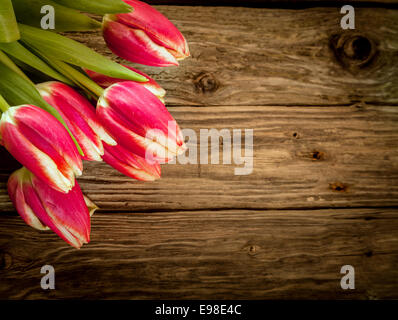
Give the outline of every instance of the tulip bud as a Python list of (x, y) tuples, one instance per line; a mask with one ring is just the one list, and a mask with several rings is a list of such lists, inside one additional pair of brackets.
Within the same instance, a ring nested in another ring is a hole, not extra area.
[(96, 118), (95, 109), (88, 100), (73, 89), (67, 85), (60, 82), (51, 81), (36, 85), (38, 90), (46, 102), (53, 106), (58, 111), (77, 140), (84, 153), (83, 160), (102, 161), (101, 157), (104, 153), (102, 140), (112, 145), (117, 143), (109, 136)]
[(137, 83), (128, 81), (117, 83), (107, 88), (99, 99), (97, 105), (97, 115), (104, 127), (113, 138), (127, 150), (144, 158), (148, 161), (167, 162), (175, 156), (184, 152), (186, 148), (180, 128), (167, 110), (163, 103), (146, 89)]
[(133, 12), (110, 15), (105, 15), (103, 21), (103, 36), (109, 48), (118, 56), (129, 61), (150, 66), (167, 66), (178, 65), (178, 60), (182, 60), (190, 55), (188, 45), (185, 39), (178, 29), (162, 14), (149, 5), (143, 2), (135, 0), (123, 0), (134, 8)]
[(35, 106), (29, 105), (21, 105), (23, 106), (12, 107), (3, 113), (0, 122), (0, 135), (4, 146), (13, 156), (29, 170), (52, 187), (61, 192), (67, 193), (72, 189), (75, 183), (75, 176), (81, 175), (83, 170), (82, 161), (75, 145), (69, 134), (63, 125), (51, 115), (47, 112)]
[[(160, 99), (164, 104), (164, 98), (166, 91), (153, 79), (143, 72), (130, 66), (124, 65), (123, 66), (143, 76), (149, 80), (146, 82), (135, 82), (141, 85), (147, 89)], [(116, 83), (125, 81), (127, 80), (122, 79), (112, 78), (98, 73), (90, 70), (85, 69), (85, 71), (91, 79), (97, 83), (97, 84), (103, 88), (106, 88)]]
[(46, 230), (51, 229), (64, 240), (74, 247), (79, 248), (85, 243), (90, 242), (90, 215), (80, 188), (77, 182), (69, 193), (65, 194), (53, 189), (45, 182), (39, 179), (24, 167), (22, 167), (11, 175), (8, 181), (8, 193), (16, 209), (24, 221), (29, 225), (38, 230)]
[(105, 152), (103, 156), (103, 160), (117, 170), (125, 175), (138, 180), (145, 181), (153, 181), (160, 178), (161, 174), (161, 170), (160, 165), (156, 162), (152, 163), (148, 163), (145, 159), (132, 153), (128, 151), (120, 145), (112, 146), (105, 144), (104, 145)]

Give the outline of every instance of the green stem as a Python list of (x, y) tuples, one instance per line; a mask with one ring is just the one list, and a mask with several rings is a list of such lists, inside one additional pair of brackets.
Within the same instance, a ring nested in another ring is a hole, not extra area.
[(0, 95), (0, 111), (1, 111), (0, 113), (7, 111), (10, 106), (9, 105), (3, 97), (4, 96)]

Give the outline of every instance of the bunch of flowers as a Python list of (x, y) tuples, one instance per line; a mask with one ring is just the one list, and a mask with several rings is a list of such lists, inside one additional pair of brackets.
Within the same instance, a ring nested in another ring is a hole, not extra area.
[[(97, 207), (82, 192), (76, 180), (83, 172), (83, 161), (104, 161), (120, 172), (137, 180), (152, 181), (161, 177), (160, 164), (166, 163), (186, 149), (180, 129), (164, 105), (165, 90), (147, 75), (131, 67), (121, 65), (99, 54), (80, 43), (56, 32), (93, 30), (101, 28), (106, 43), (113, 53), (130, 62), (156, 67), (177, 66), (179, 61), (190, 55), (186, 40), (176, 27), (163, 15), (147, 4), (136, 0), (0, 0), (0, 143), (24, 166), (10, 175), (8, 183), (8, 193), (17, 211), (27, 224), (39, 230), (51, 229), (69, 244), (77, 248), (90, 241), (90, 216)], [(42, 18), (41, 9), (49, 5), (55, 9), (55, 30), (42, 30), (40, 23)], [(103, 15), (102, 24), (84, 13)]]

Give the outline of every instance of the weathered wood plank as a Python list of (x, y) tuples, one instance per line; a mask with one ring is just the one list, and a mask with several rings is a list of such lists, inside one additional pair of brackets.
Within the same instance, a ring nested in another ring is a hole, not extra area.
[(290, 4), (291, 6), (295, 6), (299, 7), (304, 5), (331, 6), (336, 6), (348, 4), (359, 5), (364, 4), (368, 4), (375, 7), (378, 5), (387, 4), (396, 4), (398, 1), (396, 0), (352, 0), (348, 1), (342, 0), (336, 0), (332, 1), (328, 0), (247, 0), (243, 1), (235, 0), (147, 0), (143, 1), (153, 5), (190, 5), (213, 6), (224, 6), (247, 7), (266, 7), (274, 5), (274, 6), (278, 5), (281, 6)]
[[(219, 7), (189, 7), (157, 6), (159, 10), (167, 15), (182, 31), (190, 43), (192, 57), (188, 60), (182, 61), (180, 67), (162, 68), (141, 68), (157, 79), (168, 92), (167, 103), (177, 105), (324, 105), (347, 104), (357, 101), (380, 103), (398, 103), (398, 10), (369, 8), (357, 8), (356, 13), (356, 31), (342, 31), (340, 25), (340, 8), (317, 8), (302, 10), (263, 9)], [(71, 36), (76, 39), (84, 42), (102, 53), (110, 55), (99, 33), (85, 34), (78, 33)]]
[[(163, 165), (163, 176), (161, 180), (149, 183), (135, 181), (124, 176), (103, 163), (85, 163), (84, 174), (79, 180), (84, 191), (102, 208), (108, 210), (189, 210), (219, 208), (304, 208), (319, 207), (398, 206), (398, 108), (358, 105), (350, 107), (314, 107), (310, 108), (294, 107), (208, 107), (204, 108), (186, 107), (169, 108), (183, 129), (194, 129), (199, 137), (200, 129), (254, 129), (254, 168), (251, 175), (236, 176), (233, 169), (244, 166), (236, 164), (222, 164), (222, 151), (220, 147), (220, 164), (173, 164)], [(13, 210), (5, 189), (5, 181), (15, 165), (12, 161), (7, 168), (3, 164), (0, 173), (0, 210)], [(209, 142), (209, 149), (217, 146)]]
[[(398, 209), (345, 209), (339, 210), (258, 211), (214, 211), (117, 214), (95, 213), (92, 228), (92, 243), (78, 250), (69, 247), (50, 232), (40, 232), (25, 226), (19, 217), (7, 215), (0, 217), (0, 299), (70, 298), (81, 299), (103, 298), (108, 299), (186, 298), (193, 299), (235, 298), (250, 299), (280, 298), (285, 299), (377, 299), (398, 298)], [(56, 289), (45, 291), (40, 288), (40, 268), (47, 263), (55, 268)], [(356, 275), (355, 290), (341, 290), (340, 285), (340, 267), (348, 264), (354, 266)]]

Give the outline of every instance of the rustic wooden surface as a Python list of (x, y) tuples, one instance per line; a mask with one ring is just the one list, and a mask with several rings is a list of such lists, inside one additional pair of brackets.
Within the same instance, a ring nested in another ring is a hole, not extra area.
[[(201, 128), (254, 129), (254, 170), (250, 176), (234, 176), (235, 165), (163, 165), (163, 179), (152, 183), (142, 183), (127, 178), (102, 163), (85, 163), (84, 175), (79, 181), (84, 191), (101, 207), (92, 220), (92, 242), (80, 250), (70, 248), (50, 232), (41, 232), (28, 228), (15, 213), (5, 191), (7, 176), (18, 166), (5, 151), (1, 149), (0, 189), (0, 299), (71, 298), (143, 299), (152, 298), (255, 298), (378, 299), (398, 297), (398, 92), (398, 11), (390, 8), (360, 8), (356, 10), (356, 30), (341, 32), (339, 8), (310, 8), (302, 10), (218, 7), (158, 6), (184, 32), (190, 44), (193, 57), (182, 62), (179, 68), (160, 69), (144, 67), (168, 92), (167, 101), (169, 109), (183, 128), (190, 128), (198, 132)], [(53, 265), (56, 271), (56, 291), (43, 291), (40, 287), (40, 267), (46, 264)], [(345, 291), (340, 288), (340, 267), (346, 264), (354, 265), (356, 272), (356, 289)], [(101, 52), (111, 56), (98, 33), (78, 34), (69, 35)]]

